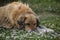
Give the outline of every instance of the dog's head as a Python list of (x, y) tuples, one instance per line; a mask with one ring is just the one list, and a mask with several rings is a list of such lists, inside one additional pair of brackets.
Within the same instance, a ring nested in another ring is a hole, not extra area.
[(36, 29), (39, 25), (39, 21), (37, 17), (38, 16), (36, 16), (33, 14), (24, 14), (26, 15), (21, 15), (18, 20), (19, 21), (17, 21), (20, 26), (20, 29), (23, 29), (30, 32), (31, 31), (35, 31)]

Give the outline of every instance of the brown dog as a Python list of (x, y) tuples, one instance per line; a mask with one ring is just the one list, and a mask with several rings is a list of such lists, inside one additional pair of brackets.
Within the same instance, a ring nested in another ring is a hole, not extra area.
[(1, 7), (0, 8), (0, 25), (3, 25), (3, 27), (8, 28), (16, 27), (16, 28), (28, 30), (35, 30), (37, 26), (38, 27), (39, 26), (38, 17), (37, 16), (28, 5), (22, 3), (16, 2), (12, 2), (14, 3), (11, 3), (5, 6)]

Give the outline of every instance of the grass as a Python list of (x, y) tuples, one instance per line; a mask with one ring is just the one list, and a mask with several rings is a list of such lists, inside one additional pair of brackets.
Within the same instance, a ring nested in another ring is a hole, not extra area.
[(59, 30), (60, 32), (60, 16), (57, 16), (53, 17), (55, 16), (51, 16), (49, 17), (48, 17), (42, 20), (41, 23), (43, 25), (49, 28), (53, 29), (58, 33), (60, 34)]
[(52, 33), (47, 33), (41, 34), (37, 34), (33, 32), (32, 33), (28, 33), (24, 31), (22, 31), (18, 29), (4, 29), (0, 28), (0, 40), (60, 40), (60, 16), (54, 16), (56, 15), (52, 16), (50, 15), (46, 17), (46, 14), (45, 16), (41, 15), (44, 17), (41, 17), (41, 25), (43, 25), (47, 27), (48, 28), (50, 28), (54, 30), (56, 32)]

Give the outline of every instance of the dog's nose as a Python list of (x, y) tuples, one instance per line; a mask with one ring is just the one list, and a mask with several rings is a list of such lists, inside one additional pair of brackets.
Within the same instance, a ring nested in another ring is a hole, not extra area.
[(36, 31), (38, 29), (35, 28), (31, 31)]
[(35, 29), (26, 29), (27, 32), (33, 32), (37, 31), (36, 27)]

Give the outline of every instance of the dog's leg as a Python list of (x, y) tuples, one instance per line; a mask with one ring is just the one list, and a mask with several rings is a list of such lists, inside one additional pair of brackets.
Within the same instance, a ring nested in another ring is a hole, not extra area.
[(5, 23), (1, 26), (4, 28), (9, 29), (13, 28), (12, 24), (8, 23)]

